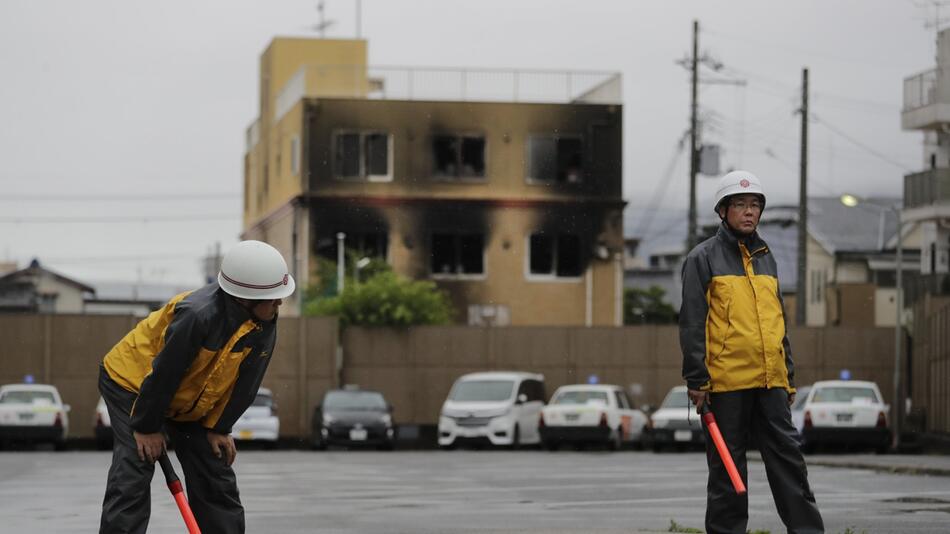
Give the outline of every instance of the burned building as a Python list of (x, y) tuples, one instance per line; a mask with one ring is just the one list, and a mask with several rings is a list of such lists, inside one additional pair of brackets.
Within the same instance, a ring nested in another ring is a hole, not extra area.
[[(368, 67), (365, 41), (276, 38), (261, 57), (261, 116), (247, 130), (243, 237), (267, 241), (283, 252), (302, 287), (312, 280), (320, 256), (335, 262), (338, 244), (360, 257), (384, 257), (396, 273), (412, 278), (432, 280), (450, 295), (460, 323), (502, 325), (617, 325), (622, 323), (622, 114), (618, 73), (395, 68)], [(285, 307), (299, 310), (299, 300)]]

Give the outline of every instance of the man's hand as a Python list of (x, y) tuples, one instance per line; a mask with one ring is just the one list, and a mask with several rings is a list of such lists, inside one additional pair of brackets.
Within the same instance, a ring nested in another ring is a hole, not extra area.
[(788, 394), (788, 405), (791, 406), (795, 401), (796, 395), (797, 394), (793, 392)]
[(696, 409), (697, 414), (701, 414), (700, 413), (701, 408), (704, 403), (712, 404), (709, 398), (709, 392), (705, 391), (699, 390), (688, 389), (688, 396), (690, 400), (694, 405)]
[(165, 448), (165, 441), (164, 436), (161, 432), (145, 434), (133, 431), (133, 436), (136, 442), (138, 455), (141, 461), (147, 461), (153, 464), (161, 455)]
[(208, 431), (207, 437), (213, 453), (219, 458), (225, 457), (228, 466), (232, 465), (236, 456), (236, 448), (234, 440), (231, 436)]

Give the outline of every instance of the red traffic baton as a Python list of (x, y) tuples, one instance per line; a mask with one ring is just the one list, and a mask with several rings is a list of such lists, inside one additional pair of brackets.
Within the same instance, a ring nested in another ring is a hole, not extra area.
[(738, 495), (743, 495), (747, 491), (730, 453), (719, 429), (714, 415), (706, 403), (703, 403), (700, 411), (704, 422), (715, 445), (719, 455), (725, 467), (735, 490)]
[(191, 509), (184, 494), (182, 485), (166, 453), (167, 452), (163, 452), (159, 459), (160, 464), (165, 477), (167, 485), (179, 509), (188, 530), (189, 534), (200, 534), (200, 530), (197, 524)]

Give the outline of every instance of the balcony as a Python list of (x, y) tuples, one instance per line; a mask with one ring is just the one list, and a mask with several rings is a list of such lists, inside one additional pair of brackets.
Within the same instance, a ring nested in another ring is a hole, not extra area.
[(950, 213), (950, 169), (940, 168), (907, 175), (904, 178), (904, 213), (902, 217), (905, 221), (945, 217)]
[(937, 68), (904, 79), (903, 100), (903, 106), (901, 114), (901, 125), (904, 130), (924, 130), (940, 128), (942, 124), (950, 123), (950, 76), (950, 72)]

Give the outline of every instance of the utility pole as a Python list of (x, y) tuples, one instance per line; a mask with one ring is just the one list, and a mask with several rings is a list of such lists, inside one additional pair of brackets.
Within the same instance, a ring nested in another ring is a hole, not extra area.
[(690, 63), (691, 73), (691, 102), (690, 125), (689, 172), (689, 195), (687, 252), (693, 248), (697, 242), (696, 180), (697, 170), (697, 116), (698, 72), (698, 37), (699, 27), (698, 20), (693, 20), (692, 58)]
[(809, 81), (807, 68), (802, 69), (802, 106), (800, 110), (801, 116), (801, 142), (800, 165), (800, 196), (798, 220), (798, 261), (796, 297), (796, 324), (803, 327), (806, 323), (806, 307), (808, 295), (807, 288), (807, 244), (808, 240), (807, 227), (807, 207), (808, 203), (807, 190), (807, 167), (808, 101), (808, 85)]

